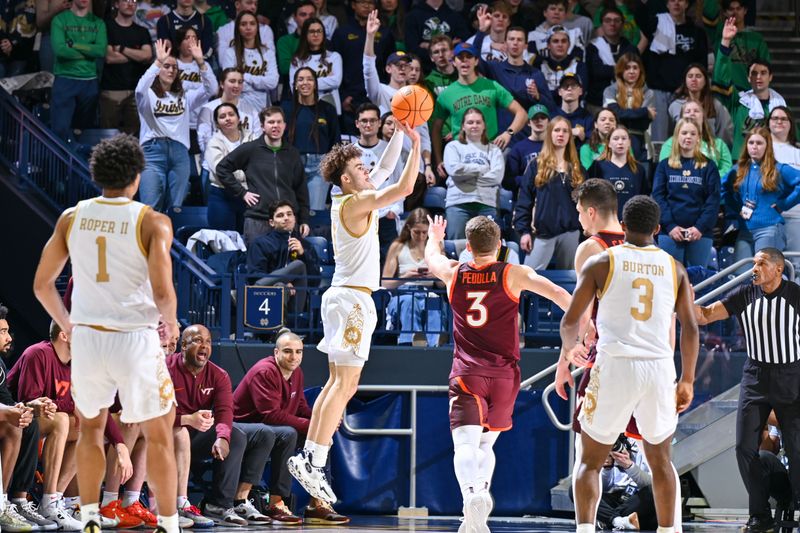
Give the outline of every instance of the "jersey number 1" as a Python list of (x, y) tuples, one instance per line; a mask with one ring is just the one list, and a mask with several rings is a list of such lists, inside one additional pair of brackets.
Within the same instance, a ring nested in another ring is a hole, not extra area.
[(480, 328), (486, 324), (488, 320), (488, 308), (482, 303), (487, 294), (487, 291), (471, 291), (466, 293), (466, 297), (470, 302), (470, 306), (467, 311), (466, 316), (466, 320), (469, 326), (476, 328)]
[(630, 308), (631, 315), (635, 320), (642, 321), (646, 321), (652, 316), (654, 289), (653, 283), (649, 279), (643, 278), (635, 278), (632, 283), (632, 288), (639, 291), (639, 300), (637, 306)]
[(101, 283), (110, 281), (110, 277), (107, 268), (107, 241), (105, 236), (97, 236), (96, 241), (98, 252), (98, 271), (96, 275), (96, 282)]

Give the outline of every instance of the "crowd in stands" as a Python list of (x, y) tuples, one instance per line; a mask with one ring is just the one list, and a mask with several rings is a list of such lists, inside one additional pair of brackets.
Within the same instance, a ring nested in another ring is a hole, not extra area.
[[(443, 318), (427, 309), (429, 283), (407, 281), (420, 276), (414, 228), (424, 228), (427, 219), (411, 216), (419, 206), (447, 215), (447, 239), (463, 239), (466, 220), (480, 214), (496, 217), (519, 260), (537, 269), (571, 269), (575, 250), (582, 237), (571, 191), (587, 177), (611, 180), (620, 198), (619, 209), (634, 194), (652, 194), (662, 208), (659, 244), (687, 266), (708, 267), (717, 247), (734, 246), (737, 260), (764, 246), (800, 252), (799, 151), (793, 115), (784, 98), (770, 87), (774, 73), (765, 39), (752, 25), (756, 5), (748, 0), (649, 0), (494, 0), (488, 5), (471, 0), (189, 0), (112, 0), (108, 2), (20, 0), (2, 12), (5, 34), (0, 37), (0, 65), (5, 76), (40, 68), (55, 74), (51, 100), (53, 131), (72, 142), (76, 130), (101, 125), (138, 135), (146, 156), (139, 199), (164, 212), (187, 203), (207, 206), (208, 229), (240, 232), (248, 248), (246, 266), (255, 281), (285, 284), (295, 312), (307, 307), (307, 275), (319, 273), (320, 261), (307, 237), (329, 237), (324, 215), (336, 190), (323, 180), (318, 169), (322, 156), (341, 140), (356, 143), (368, 168), (379, 166), (394, 131), (391, 99), (403, 85), (421, 85), (436, 103), (430, 121), (418, 127), (423, 143), (414, 195), (378, 212), (382, 267), (393, 293), (391, 318), (407, 327)], [(383, 184), (398, 178), (404, 157)]]
[[(208, 328), (198, 323), (185, 328), (180, 339), (170, 339), (160, 325), (159, 332), (177, 402), (173, 436), (178, 476), (177, 505), (182, 528), (260, 525), (298, 526), (302, 524), (341, 525), (350, 521), (327, 504), (312, 497), (305, 509), (294, 514), (288, 505), (292, 500), (291, 478), (285, 461), (302, 446), (310, 425), (311, 409), (305, 397), (302, 368), (303, 339), (285, 329), (279, 334), (273, 353), (256, 362), (234, 388), (226, 370), (211, 362), (212, 338)], [(78, 497), (76, 443), (80, 429), (71, 390), (71, 344), (67, 335), (53, 322), (47, 340), (34, 344), (12, 358), (12, 331), (7, 308), (0, 303), (0, 429), (4, 491), (0, 492), (0, 526), (4, 531), (21, 532), (53, 530), (80, 531), (81, 511)], [(155, 499), (145, 487), (148, 476), (146, 461), (147, 447), (140, 424), (123, 423), (119, 398), (109, 409), (105, 437), (108, 452), (100, 508), (103, 529), (156, 528)], [(201, 492), (202, 510), (189, 499)], [(71, 283), (64, 298), (69, 308)], [(17, 359), (8, 371), (4, 362)], [(210, 470), (210, 483), (201, 479)], [(190, 478), (195, 489), (190, 495)]]

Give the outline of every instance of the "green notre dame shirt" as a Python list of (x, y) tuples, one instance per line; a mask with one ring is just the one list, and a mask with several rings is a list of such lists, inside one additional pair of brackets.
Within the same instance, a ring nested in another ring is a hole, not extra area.
[(513, 100), (511, 93), (497, 82), (480, 76), (476, 81), (469, 85), (465, 85), (458, 81), (454, 82), (438, 95), (432, 118), (446, 121), (450, 118), (453, 138), (457, 136), (460, 130), (464, 114), (469, 108), (477, 108), (483, 112), (486, 128), (487, 137), (491, 140), (497, 136), (498, 130), (496, 109), (500, 107), (507, 108)]

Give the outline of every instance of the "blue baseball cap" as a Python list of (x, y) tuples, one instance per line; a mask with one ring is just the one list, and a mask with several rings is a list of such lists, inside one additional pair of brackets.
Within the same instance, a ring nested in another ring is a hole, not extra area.
[(456, 57), (462, 53), (466, 52), (475, 57), (479, 57), (479, 53), (472, 43), (465, 42), (461, 42), (456, 45), (454, 52), (454, 56)]
[(412, 58), (407, 54), (403, 51), (396, 51), (389, 56), (386, 62), (387, 65), (393, 65), (402, 61), (410, 62)]

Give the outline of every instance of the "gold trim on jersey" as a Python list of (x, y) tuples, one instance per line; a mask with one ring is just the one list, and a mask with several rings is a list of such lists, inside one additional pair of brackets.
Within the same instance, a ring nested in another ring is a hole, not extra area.
[(656, 247), (654, 244), (648, 245), (644, 247), (640, 247), (635, 245), (629, 244), (627, 242), (621, 245), (622, 247), (634, 250), (648, 252), (656, 252), (661, 251), (661, 248)]
[(166, 366), (164, 353), (162, 352), (156, 355), (158, 360), (157, 362), (156, 377), (159, 384), (159, 400), (161, 409), (166, 409), (171, 403), (175, 404), (175, 395), (174, 386)]
[(114, 202), (106, 200), (102, 200), (98, 198), (94, 198), (94, 202), (102, 205), (117, 206), (123, 206), (128, 205), (134, 201), (130, 199), (128, 199), (126, 201), (120, 202)]
[(594, 414), (597, 407), (599, 391), (600, 377), (600, 369), (595, 365), (590, 370), (591, 374), (587, 386), (582, 404), (582, 410), (585, 418), (589, 425), (593, 423)]
[(68, 243), (71, 230), (76, 219), (78, 214), (80, 202), (75, 207), (75, 208), (72, 214), (72, 217), (68, 225), (66, 232), (65, 238), (65, 242), (68, 249), (69, 247)]
[(366, 287), (360, 286), (346, 285), (341, 286), (341, 287), (355, 290), (359, 291), (372, 295), (372, 290)]
[(371, 210), (368, 216), (366, 229), (362, 233), (358, 234), (351, 231), (347, 226), (344, 220), (344, 211), (345, 205), (355, 196), (351, 194), (344, 199), (339, 207), (339, 215), (340, 223), (345, 230), (351, 237), (356, 238), (360, 238), (367, 234), (371, 226), (373, 213)]
[(96, 331), (107, 332), (122, 332), (122, 330), (115, 329), (106, 327), (105, 326), (89, 324), (75, 324), (77, 325), (90, 328), (96, 330)]
[(610, 248), (606, 250), (609, 257), (609, 269), (604, 285), (600, 291), (598, 295), (598, 299), (602, 298), (608, 289), (610, 285), (614, 273), (614, 269), (615, 263), (614, 256)]
[(136, 225), (136, 236), (138, 247), (146, 259), (148, 257), (148, 253), (144, 246), (142, 239), (141, 230), (142, 222), (146, 212), (150, 207), (148, 206), (143, 206), (137, 218)]
[(676, 262), (673, 256), (669, 256), (671, 261), (673, 283), (675, 300), (677, 301), (678, 294), (679, 288), (678, 282)]
[(364, 314), (360, 304), (356, 303), (346, 318), (345, 327), (342, 338), (342, 349), (353, 349), (354, 354), (358, 355), (363, 334), (364, 318)]

